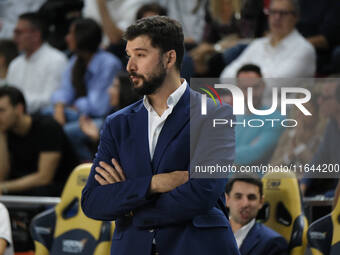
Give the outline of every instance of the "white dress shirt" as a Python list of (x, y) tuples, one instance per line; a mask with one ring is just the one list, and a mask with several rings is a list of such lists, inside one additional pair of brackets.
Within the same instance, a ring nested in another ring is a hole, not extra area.
[(255, 219), (252, 219), (249, 223), (245, 225), (237, 231), (234, 234), (238, 247), (239, 248), (240, 248), (244, 240), (251, 229), (255, 224)]
[(35, 52), (28, 58), (23, 54), (14, 59), (10, 64), (7, 76), (7, 82), (9, 85), (13, 85), (19, 88), (24, 93), (29, 114), (35, 112), (44, 107), (49, 106), (52, 93), (60, 86), (62, 74), (67, 64), (67, 58), (63, 53), (45, 43)]
[(306, 78), (314, 76), (316, 68), (316, 54), (313, 46), (296, 30), (294, 30), (284, 38), (274, 47), (270, 44), (270, 37), (264, 37), (253, 41), (244, 51), (241, 55), (223, 70), (220, 77), (223, 78), (235, 78), (239, 68), (246, 64), (254, 64), (260, 66), (263, 78)]
[(4, 255), (14, 255), (13, 243), (11, 229), (11, 225), (10, 221), (9, 214), (5, 206), (1, 203), (0, 204), (0, 223), (1, 221), (0, 228), (0, 238), (6, 240), (8, 244), (9, 244), (5, 250), (5, 251)]
[(148, 112), (148, 132), (149, 144), (149, 148), (151, 159), (153, 158), (155, 148), (160, 134), (166, 120), (168, 116), (172, 113), (173, 109), (180, 99), (184, 93), (186, 89), (188, 83), (184, 80), (182, 84), (168, 97), (167, 102), (168, 108), (164, 111), (162, 115), (160, 117), (151, 105), (147, 97), (148, 96), (144, 96), (143, 103)]

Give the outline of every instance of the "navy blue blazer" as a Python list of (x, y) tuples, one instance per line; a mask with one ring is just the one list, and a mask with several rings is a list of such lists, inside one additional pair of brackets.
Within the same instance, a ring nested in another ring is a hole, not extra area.
[(240, 248), (241, 255), (288, 255), (288, 245), (286, 241), (283, 237), (273, 230), (267, 227), (260, 223), (255, 223), (251, 230), (249, 231)]
[[(188, 182), (169, 192), (150, 196), (148, 192), (153, 174), (164, 173), (179, 170), (189, 170), (191, 165), (201, 162), (201, 158), (206, 163), (208, 158), (213, 158), (212, 162), (218, 160), (229, 163), (233, 162), (235, 145), (234, 130), (230, 127), (217, 128), (212, 132), (204, 132), (204, 125), (208, 125), (200, 113), (189, 108), (200, 108), (201, 95), (188, 87), (168, 117), (159, 136), (152, 161), (149, 153), (148, 130), (148, 113), (141, 100), (134, 104), (111, 115), (106, 119), (97, 153), (86, 185), (83, 190), (81, 203), (84, 213), (89, 217), (100, 220), (115, 220), (116, 226), (112, 242), (111, 254), (126, 255), (140, 254), (150, 255), (154, 238), (161, 255), (213, 254), (234, 255), (239, 254), (236, 243), (228, 219), (217, 204), (218, 199), (223, 199), (227, 178), (196, 179), (191, 178)], [(122, 167), (127, 179), (126, 181), (102, 186), (94, 180), (95, 168), (101, 160), (111, 164), (111, 158), (116, 158)], [(233, 118), (231, 107), (227, 106), (216, 106), (208, 100), (208, 112), (213, 113), (216, 118)], [(222, 141), (221, 147), (206, 146), (206, 141)], [(196, 129), (203, 132), (190, 132), (190, 125)]]

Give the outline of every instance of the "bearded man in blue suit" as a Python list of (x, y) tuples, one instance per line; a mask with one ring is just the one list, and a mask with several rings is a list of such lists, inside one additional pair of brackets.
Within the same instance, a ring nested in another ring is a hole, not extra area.
[[(212, 133), (207, 127), (212, 124), (196, 110), (200, 109), (201, 95), (190, 89), (185, 80), (180, 78), (180, 68), (184, 52), (183, 33), (179, 23), (166, 17), (156, 16), (139, 20), (124, 33), (127, 41), (126, 51), (129, 58), (127, 68), (135, 90), (145, 98), (113, 114), (107, 118), (101, 134), (100, 142), (90, 175), (82, 194), (82, 209), (87, 216), (99, 220), (115, 220), (116, 226), (112, 241), (111, 254), (126, 255), (139, 254), (143, 255), (158, 254), (167, 255), (208, 254), (239, 255), (238, 249), (225, 211), (223, 199), (226, 178), (189, 178), (189, 173), (196, 164), (233, 164), (235, 140), (233, 130), (230, 126), (216, 127)], [(214, 118), (225, 119), (233, 119), (232, 109), (228, 105), (216, 106), (208, 100), (206, 109)], [(209, 142), (217, 142), (217, 146), (212, 146)]]

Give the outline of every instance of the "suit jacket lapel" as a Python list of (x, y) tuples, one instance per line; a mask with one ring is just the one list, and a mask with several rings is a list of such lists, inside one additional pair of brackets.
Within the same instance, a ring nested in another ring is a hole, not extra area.
[(169, 143), (173, 138), (183, 127), (189, 120), (190, 108), (190, 90), (188, 85), (183, 95), (178, 102), (174, 108), (172, 112), (167, 118), (165, 122), (161, 132), (158, 139), (155, 150), (152, 162), (153, 168), (154, 166), (154, 171), (157, 171), (162, 157), (165, 151), (165, 150)]
[(251, 228), (243, 242), (240, 248), (240, 253), (244, 255), (249, 255), (251, 254), (251, 250), (258, 244), (260, 237), (259, 232), (259, 230), (260, 232), (258, 223), (254, 223), (256, 224)]
[(149, 150), (148, 129), (148, 113), (142, 102), (136, 106), (133, 113), (128, 116), (128, 121), (132, 131), (132, 134), (136, 141), (133, 145), (135, 148), (131, 151), (136, 151), (136, 155), (131, 155), (132, 158), (137, 157), (141, 159), (138, 163), (143, 165), (139, 165), (140, 169), (145, 169), (148, 174), (152, 174), (152, 170), (151, 159)]

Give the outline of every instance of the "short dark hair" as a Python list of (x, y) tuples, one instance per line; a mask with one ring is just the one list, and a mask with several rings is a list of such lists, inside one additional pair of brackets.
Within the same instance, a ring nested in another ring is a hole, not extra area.
[(182, 27), (179, 22), (176, 21), (165, 16), (153, 16), (137, 20), (136, 23), (128, 27), (124, 35), (125, 40), (132, 40), (139, 36), (145, 35), (149, 37), (151, 41), (152, 46), (160, 49), (162, 54), (170, 50), (175, 50), (176, 54), (176, 67), (180, 72), (183, 57), (184, 53), (184, 37)]
[(26, 12), (28, 13), (24, 13), (19, 16), (19, 20), (25, 20), (29, 22), (32, 26), (40, 32), (42, 40), (45, 41), (47, 38), (48, 34), (48, 30), (47, 23), (41, 14), (40, 14), (36, 12)]
[(260, 67), (254, 64), (246, 64), (244, 65), (238, 69), (237, 74), (237, 78), (238, 76), (241, 72), (253, 72), (257, 73), (261, 78), (262, 76), (262, 75)]
[(11, 61), (18, 56), (18, 50), (16, 45), (13, 40), (3, 39), (1, 40), (0, 41), (0, 55), (4, 57), (5, 59), (6, 66), (8, 67)]
[(10, 103), (13, 106), (17, 106), (18, 104), (22, 104), (24, 108), (24, 112), (26, 113), (26, 102), (23, 94), (18, 88), (11, 86), (6, 85), (0, 87), (0, 98), (5, 97), (9, 97)]
[(167, 14), (167, 9), (166, 9), (157, 3), (148, 3), (150, 4), (145, 4), (141, 6), (138, 10), (136, 14), (136, 20), (138, 20), (144, 17), (145, 13), (149, 12), (153, 12), (160, 16), (166, 16)]
[(76, 46), (77, 50), (85, 51), (90, 52), (96, 52), (98, 49), (102, 40), (102, 30), (99, 24), (94, 20), (90, 18), (81, 18), (76, 20), (72, 23), (75, 27), (75, 34)]
[(229, 180), (226, 186), (226, 193), (229, 195), (232, 189), (234, 183), (238, 181), (240, 182), (244, 182), (255, 185), (256, 186), (259, 188), (260, 198), (263, 196), (263, 186), (262, 182), (260, 178), (254, 175), (246, 174), (239, 174)]

